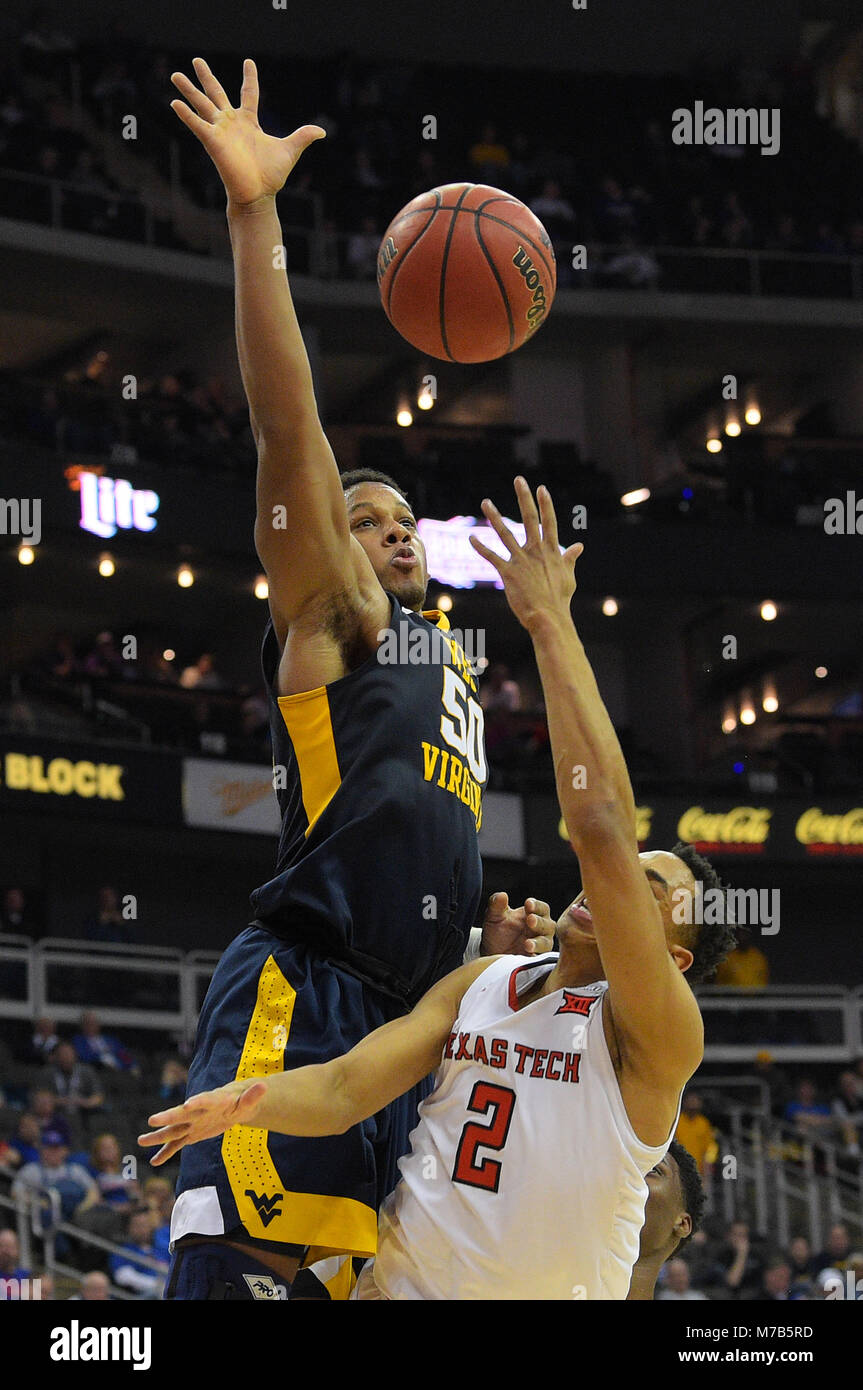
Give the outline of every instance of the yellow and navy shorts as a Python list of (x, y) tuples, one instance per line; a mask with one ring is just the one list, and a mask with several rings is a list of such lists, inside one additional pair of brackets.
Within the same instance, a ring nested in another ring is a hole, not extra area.
[[(183, 1149), (172, 1227), (173, 1242), (187, 1235), (226, 1235), (234, 1239), (250, 1239), (274, 1250), (302, 1255), (306, 1265), (335, 1256), (373, 1256), (377, 1248), (377, 1210), (398, 1179), (397, 1159), (407, 1152), (419, 1101), (429, 1092), (429, 1079), (382, 1111), (338, 1136), (294, 1137), (248, 1126), (235, 1125), (222, 1136)], [(407, 1011), (335, 962), (320, 956), (305, 942), (288, 942), (256, 924), (243, 931), (226, 950), (216, 969), (201, 1012), (187, 1090), (187, 1098), (237, 1079), (269, 1075), (340, 1056), (380, 1025)]]

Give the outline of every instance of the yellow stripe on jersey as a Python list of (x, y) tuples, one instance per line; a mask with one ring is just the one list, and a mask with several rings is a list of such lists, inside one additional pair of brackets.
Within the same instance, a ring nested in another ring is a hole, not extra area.
[[(275, 1232), (278, 1205), (277, 1195), (283, 1192), (281, 1181), (270, 1156), (267, 1142), (268, 1130), (235, 1124), (225, 1132), (222, 1144), (222, 1158), (242, 1223), (252, 1236), (289, 1241), (290, 1237)], [(296, 994), (271, 954), (263, 967), (259, 979), (256, 1003), (249, 1025), (235, 1079), (240, 1080), (276, 1074), (284, 1070), (283, 1058), (290, 1030)]]
[[(354, 1199), (285, 1191), (269, 1151), (267, 1129), (236, 1125), (226, 1130), (220, 1152), (242, 1224), (252, 1238), (323, 1248), (327, 1251), (368, 1256), (376, 1253), (377, 1219), (375, 1210)], [(296, 993), (271, 954), (263, 967), (259, 979), (255, 1007), (249, 1024), (235, 1080), (276, 1074), (284, 1069), (284, 1052), (289, 1038)]]
[(341, 784), (341, 775), (339, 767), (326, 686), (314, 690), (293, 695), (278, 697), (278, 704), (296, 755), (300, 779), (303, 803), (308, 822), (304, 835), (308, 836), (317, 820), (324, 811)]

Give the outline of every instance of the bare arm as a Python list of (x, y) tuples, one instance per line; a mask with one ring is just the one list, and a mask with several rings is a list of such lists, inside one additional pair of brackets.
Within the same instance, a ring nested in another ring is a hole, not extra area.
[(625, 1036), (628, 1059), (654, 1086), (679, 1088), (702, 1060), (703, 1032), (697, 1004), (668, 950), (659, 906), (638, 858), (634, 800), (622, 752), (569, 612), (575, 585), (573, 567), (583, 547), (576, 544), (560, 555), (554, 510), (547, 489), (539, 488), (540, 516), (525, 480), (517, 479), (516, 490), (526, 531), (526, 546), (520, 547), (492, 503), (483, 503), (484, 512), (511, 552), (508, 563), (471, 538), (502, 576), (510, 606), (531, 635), (544, 692), (560, 807), (578, 858), (618, 1032)]
[(142, 1147), (162, 1146), (152, 1161), (154, 1165), (164, 1163), (183, 1146), (216, 1136), (237, 1123), (291, 1135), (314, 1136), (342, 1133), (402, 1095), (437, 1067), (466, 989), (492, 961), (485, 959), (458, 968), (430, 989), (410, 1014), (376, 1029), (348, 1053), (325, 1064), (307, 1066), (262, 1078), (237, 1081), (191, 1098), (181, 1106), (151, 1116), (149, 1122), (156, 1130), (138, 1137)]
[[(265, 134), (257, 122), (259, 91), (255, 63), (246, 59), (239, 108), (232, 108), (223, 88), (202, 58), (193, 60), (200, 90), (184, 74), (174, 73), (171, 80), (186, 100), (171, 102), (176, 114), (201, 142), (213, 160), (225, 186), (235, 273), (235, 320), (238, 354), (258, 455), (256, 546), (270, 584), (270, 606), (281, 646), (290, 625), (303, 615), (321, 611), (322, 601), (336, 592), (356, 610), (366, 589), (374, 593), (373, 575), (361, 547), (351, 540), (336, 462), (319, 420), (310, 365), (289, 289), (275, 198), (306, 147), (326, 133), (318, 126), (304, 125), (282, 140)], [(388, 609), (381, 593), (381, 617)]]

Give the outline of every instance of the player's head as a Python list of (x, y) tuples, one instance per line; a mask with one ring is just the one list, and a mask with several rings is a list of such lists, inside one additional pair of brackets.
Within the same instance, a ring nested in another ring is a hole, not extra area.
[(698, 1229), (702, 1219), (706, 1197), (695, 1160), (678, 1141), (673, 1140), (665, 1157), (647, 1175), (648, 1197), (645, 1208), (645, 1218), (641, 1233), (639, 1259), (662, 1263), (687, 1242)]
[(341, 474), (351, 532), (363, 547), (382, 586), (397, 597), (405, 607), (415, 610), (422, 608), (428, 584), (426, 554), (411, 507), (398, 483), (387, 475), (372, 469), (358, 469)]
[[(699, 901), (707, 890), (723, 892), (718, 875), (712, 865), (691, 846), (678, 842), (672, 851), (643, 851), (639, 857), (663, 924), (670, 953), (691, 984), (695, 985), (710, 976), (735, 944), (734, 929), (725, 910), (713, 913), (699, 912)], [(576, 950), (581, 957), (594, 952), (599, 979), (601, 967), (587, 895), (583, 890), (558, 919), (557, 936), (562, 949)]]

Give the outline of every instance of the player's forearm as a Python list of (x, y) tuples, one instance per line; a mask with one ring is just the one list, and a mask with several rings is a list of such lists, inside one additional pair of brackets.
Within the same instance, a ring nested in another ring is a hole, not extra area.
[(280, 429), (290, 431), (316, 415), (312, 373), (299, 326), (285, 270), (274, 268), (282, 237), (274, 198), (248, 208), (228, 207), (228, 222), (235, 269), (235, 327), (240, 368), (256, 436)]
[(604, 705), (590, 665), (569, 613), (544, 614), (533, 623), (530, 630), (543, 688), (560, 805), (571, 840), (590, 832), (598, 817), (619, 820), (622, 826), (635, 828), (635, 803), (625, 761), (612, 723)]
[(254, 1127), (302, 1137), (317, 1137), (345, 1132), (350, 1120), (341, 1069), (334, 1063), (307, 1066), (263, 1078), (253, 1078), (266, 1086), (265, 1094), (256, 1104), (252, 1117), (241, 1122)]

